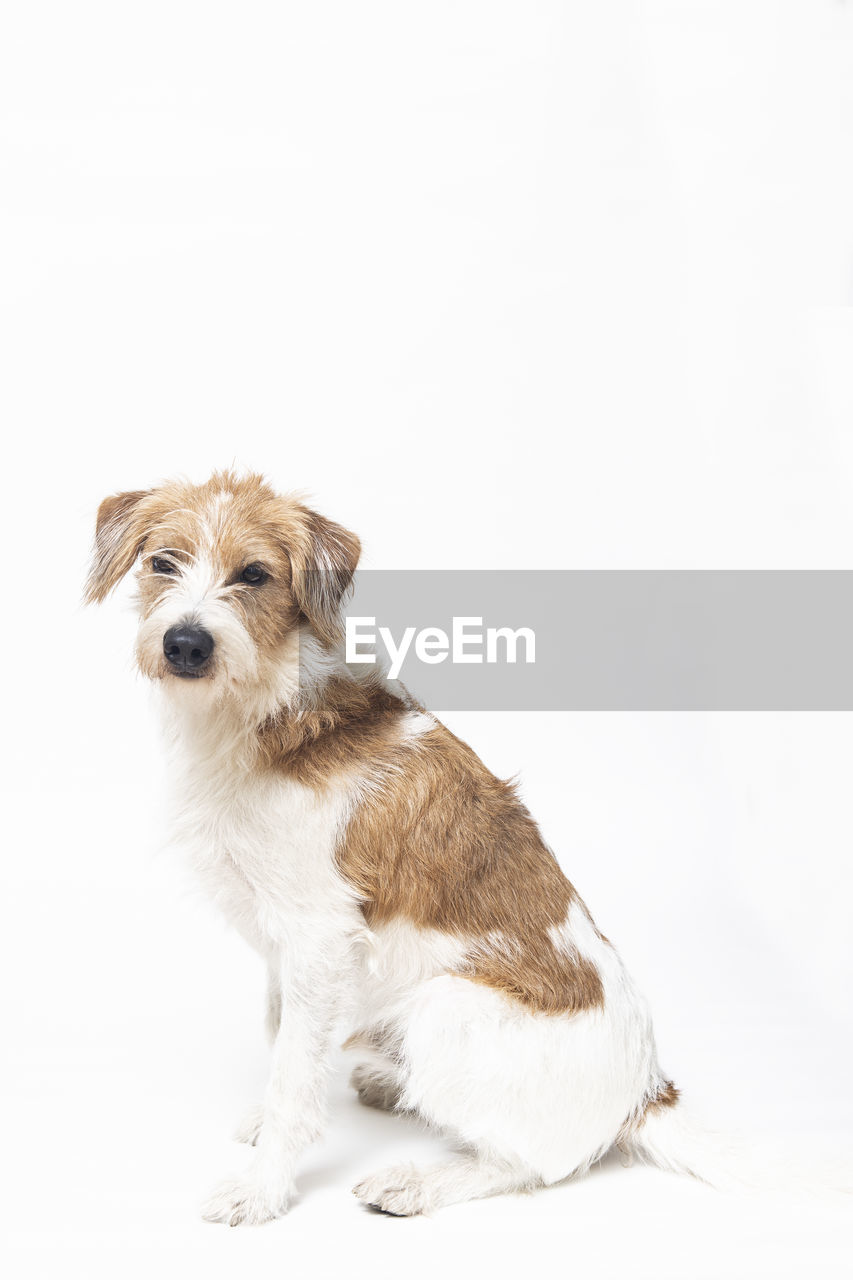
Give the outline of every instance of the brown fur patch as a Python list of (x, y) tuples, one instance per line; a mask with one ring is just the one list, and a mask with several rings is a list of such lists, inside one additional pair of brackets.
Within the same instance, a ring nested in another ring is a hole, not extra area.
[(533, 1009), (547, 1013), (576, 1012), (603, 1004), (601, 977), (593, 963), (578, 954), (566, 954), (553, 945), (547, 930), (563, 923), (571, 905), (586, 910), (509, 783), (496, 779), (468, 747), (439, 724), (431, 731), (396, 748), (379, 765), (391, 770), (385, 785), (359, 805), (348, 826), (338, 856), (342, 872), (363, 897), (365, 918), (371, 927), (401, 916), (420, 928), (438, 930), (473, 941), (469, 964), (463, 975), (506, 993)]
[(407, 705), (378, 682), (361, 682), (335, 677), (325, 687), (322, 700), (316, 707), (294, 713), (283, 709), (262, 724), (258, 732), (260, 755), (264, 764), (306, 785), (321, 789), (338, 781), (342, 774), (358, 774), (373, 762), (391, 760), (401, 737), (401, 720)]
[(673, 1107), (679, 1102), (680, 1092), (674, 1085), (672, 1081), (667, 1081), (662, 1083), (656, 1095), (647, 1102), (644, 1109), (644, 1115), (651, 1111), (658, 1111)]
[(680, 1098), (680, 1092), (671, 1081), (660, 1081), (654, 1094), (646, 1097), (632, 1114), (625, 1121), (616, 1140), (616, 1144), (630, 1160), (632, 1152), (631, 1144), (647, 1116), (651, 1113), (659, 1112), (676, 1106)]

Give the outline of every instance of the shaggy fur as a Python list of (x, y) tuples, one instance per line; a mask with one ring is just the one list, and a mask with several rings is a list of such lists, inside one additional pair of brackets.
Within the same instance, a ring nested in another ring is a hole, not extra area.
[[(365, 1104), (413, 1111), (454, 1138), (461, 1154), (435, 1167), (385, 1169), (354, 1188), (359, 1199), (395, 1214), (414, 1214), (459, 1200), (553, 1183), (586, 1168), (616, 1143), (650, 1153), (657, 1162), (702, 1173), (688, 1128), (667, 1123), (679, 1096), (658, 1066), (649, 1014), (615, 950), (599, 931), (511, 786), (493, 777), (473, 752), (374, 667), (347, 668), (340, 653), (341, 605), (359, 557), (358, 538), (291, 498), (280, 497), (259, 477), (217, 473), (203, 486), (175, 483), (107, 498), (100, 507), (87, 598), (101, 602), (136, 563), (139, 613), (138, 667), (160, 687), (174, 755), (178, 830), (213, 898), (268, 965), (272, 1067), (264, 1105), (245, 1118), (239, 1136), (255, 1146), (254, 1164), (244, 1178), (221, 1185), (206, 1205), (205, 1217), (233, 1224), (265, 1221), (287, 1210), (299, 1155), (322, 1128), (328, 1053), (342, 1026), (363, 1056), (352, 1081)], [(176, 670), (163, 637), (172, 629), (190, 626), (209, 636), (213, 652), (192, 671)]]

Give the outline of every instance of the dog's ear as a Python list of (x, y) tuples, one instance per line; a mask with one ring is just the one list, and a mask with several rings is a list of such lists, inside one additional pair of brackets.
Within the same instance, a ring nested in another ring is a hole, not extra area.
[(333, 646), (340, 638), (342, 633), (340, 610), (343, 598), (351, 582), (359, 559), (361, 547), (358, 537), (341, 526), (304, 507), (300, 514), (299, 535), (288, 547), (291, 561), (292, 581), (291, 588), (294, 601), (322, 643)]
[(120, 493), (106, 498), (100, 505), (97, 516), (94, 554), (84, 593), (85, 603), (102, 602), (133, 566), (145, 535), (145, 523), (140, 517), (139, 504), (151, 494), (151, 490)]

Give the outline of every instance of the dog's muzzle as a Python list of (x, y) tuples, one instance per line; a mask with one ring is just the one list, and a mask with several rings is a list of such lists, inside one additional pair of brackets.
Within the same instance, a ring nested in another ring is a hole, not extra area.
[(164, 655), (176, 675), (187, 677), (197, 677), (201, 675), (214, 649), (214, 639), (210, 634), (201, 628), (189, 625), (179, 625), (169, 629), (164, 635), (163, 644)]

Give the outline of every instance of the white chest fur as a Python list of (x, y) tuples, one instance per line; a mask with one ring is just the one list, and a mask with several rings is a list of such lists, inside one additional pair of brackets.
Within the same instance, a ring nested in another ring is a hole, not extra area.
[(241, 769), (233, 760), (185, 760), (176, 789), (176, 835), (180, 844), (188, 849), (197, 872), (210, 896), (249, 942), (267, 957), (285, 947), (298, 946), (300, 937), (337, 932), (350, 934), (363, 925), (356, 898), (337, 870), (335, 850), (353, 803), (353, 787), (343, 782), (318, 791), (282, 776)]

